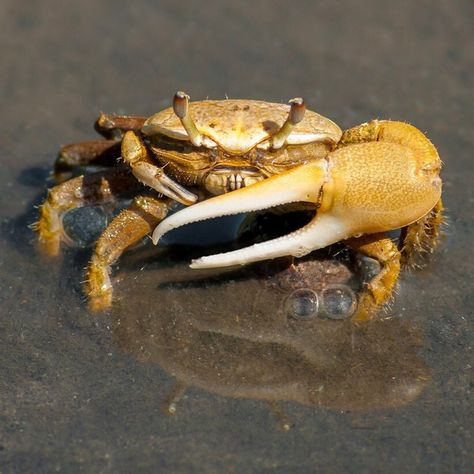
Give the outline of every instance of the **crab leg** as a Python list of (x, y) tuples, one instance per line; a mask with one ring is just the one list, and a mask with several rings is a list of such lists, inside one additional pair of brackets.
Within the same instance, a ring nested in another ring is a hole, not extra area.
[(96, 131), (107, 139), (119, 138), (127, 131), (137, 131), (141, 129), (146, 120), (146, 117), (138, 116), (127, 116), (107, 114), (101, 113), (96, 121), (94, 125)]
[(57, 182), (61, 182), (70, 178), (71, 170), (75, 167), (94, 165), (111, 166), (115, 165), (120, 155), (120, 141), (116, 140), (95, 140), (69, 144), (61, 147), (54, 165), (54, 175)]
[(401, 253), (401, 259), (402, 263), (411, 266), (418, 266), (422, 262), (422, 258), (433, 251), (439, 243), (440, 231), (440, 227), (443, 221), (443, 206), (441, 198), (431, 212), (419, 220), (402, 229), (400, 237), (399, 246)]
[(87, 270), (85, 285), (85, 292), (89, 298), (89, 308), (94, 312), (105, 310), (110, 307), (112, 300), (112, 285), (110, 279), (111, 265), (115, 263), (125, 250), (150, 233), (154, 226), (167, 215), (171, 200), (158, 199), (150, 196), (137, 196), (131, 205), (116, 216), (104, 231), (98, 240), (91, 261)]
[(61, 147), (56, 161), (55, 166), (62, 165), (66, 165), (71, 167), (76, 166), (85, 166), (91, 164), (95, 164), (98, 159), (102, 163), (106, 163), (112, 166), (120, 156), (120, 140), (93, 140), (76, 143), (72, 143)]
[(358, 307), (356, 312), (353, 316), (353, 320), (362, 322), (368, 320), (375, 314), (375, 310), (390, 298), (397, 282), (400, 270), (400, 254), (394, 242), (383, 233), (378, 233), (350, 239), (345, 242), (349, 247), (359, 253), (375, 259), (381, 264), (381, 271), (367, 283), (359, 299)]
[(67, 240), (62, 224), (62, 217), (68, 210), (93, 203), (113, 202), (116, 196), (123, 194), (125, 189), (128, 193), (141, 186), (127, 170), (110, 169), (106, 171), (77, 177), (64, 182), (50, 189), (47, 197), (40, 209), (40, 215), (39, 220), (34, 226), (39, 235), (40, 248), (48, 255), (55, 256), (59, 253), (60, 244), (62, 240)]

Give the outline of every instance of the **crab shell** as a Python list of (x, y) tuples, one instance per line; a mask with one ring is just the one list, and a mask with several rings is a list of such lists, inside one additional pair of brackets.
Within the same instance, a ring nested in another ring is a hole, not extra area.
[[(289, 105), (280, 104), (254, 100), (208, 100), (189, 103), (189, 112), (198, 130), (205, 138), (203, 145), (209, 148), (220, 147), (226, 152), (233, 155), (242, 155), (254, 148), (267, 149), (271, 147), (270, 139), (283, 125), (289, 114), (290, 109)], [(317, 142), (337, 143), (341, 137), (342, 131), (334, 122), (312, 111), (307, 110), (302, 121), (295, 125), (285, 143), (289, 145), (299, 145)], [(189, 137), (179, 118), (178, 118), (171, 107), (159, 112), (147, 119), (142, 129), (143, 135), (152, 136), (159, 134), (181, 141), (189, 141)]]

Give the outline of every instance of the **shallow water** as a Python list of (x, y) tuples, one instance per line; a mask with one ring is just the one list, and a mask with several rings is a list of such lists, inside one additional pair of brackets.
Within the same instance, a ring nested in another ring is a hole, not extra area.
[[(398, 2), (381, 7), (375, 0), (365, 0), (351, 6), (338, 2), (297, 2), (291, 9), (286, 2), (241, 2), (231, 6), (221, 2), (135, 2), (115, 1), (67, 3), (52, 8), (45, 3), (4, 1), (0, 9), (0, 90), (3, 121), (0, 133), (1, 180), (0, 301), (0, 472), (380, 472), (472, 472), (474, 465), (472, 454), (473, 316), (472, 271), (473, 192), (472, 135), (473, 8), (470, 2)], [(268, 268), (258, 266), (235, 273), (197, 273), (187, 269), (188, 260), (210, 249), (142, 246), (124, 257), (114, 275), (117, 301), (109, 315), (91, 316), (87, 311), (80, 284), (91, 249), (67, 248), (58, 260), (43, 259), (36, 251), (34, 233), (29, 229), (45, 191), (55, 154), (60, 144), (94, 138), (92, 124), (99, 112), (150, 114), (167, 105), (176, 89), (184, 89), (194, 98), (250, 97), (279, 101), (302, 95), (310, 106), (346, 128), (376, 117), (406, 120), (429, 134), (443, 159), (444, 198), (449, 220), (442, 243), (426, 268), (404, 273), (395, 299), (378, 322), (359, 329), (344, 319), (327, 318), (323, 294), (327, 285), (344, 284), (357, 294), (361, 283), (348, 261), (321, 252), (310, 270), (314, 276), (304, 287), (318, 302), (317, 310), (287, 303), (296, 290), (290, 277), (268, 277)]]

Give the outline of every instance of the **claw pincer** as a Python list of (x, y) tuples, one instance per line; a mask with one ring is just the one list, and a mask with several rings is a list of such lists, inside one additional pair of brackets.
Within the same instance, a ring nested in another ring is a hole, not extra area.
[(300, 257), (312, 251), (352, 237), (388, 231), (406, 226), (425, 216), (439, 201), (441, 194), (441, 181), (439, 177), (439, 158), (433, 146), (419, 131), (410, 125), (394, 122), (378, 122), (377, 136), (385, 136), (382, 140), (357, 142), (337, 149), (324, 158), (298, 167), (248, 187), (198, 203), (170, 216), (158, 225), (153, 234), (153, 241), (155, 245), (163, 234), (182, 225), (215, 217), (265, 209), (288, 203), (302, 202), (314, 204), (316, 212), (312, 221), (304, 227), (286, 236), (231, 252), (201, 258), (192, 262), (191, 268), (222, 267), (247, 263), (289, 255)]

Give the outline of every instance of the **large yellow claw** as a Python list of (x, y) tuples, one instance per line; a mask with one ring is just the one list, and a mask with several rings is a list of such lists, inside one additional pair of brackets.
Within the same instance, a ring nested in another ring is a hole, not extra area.
[(220, 216), (264, 209), (288, 203), (300, 202), (313, 203), (316, 211), (315, 217), (308, 225), (288, 235), (231, 252), (201, 258), (192, 262), (191, 268), (222, 267), (247, 263), (289, 255), (300, 257), (312, 251), (349, 238), (401, 228), (418, 220), (431, 211), (441, 197), (440, 161), (435, 148), (419, 130), (407, 124), (396, 122), (372, 122), (348, 131), (342, 139), (340, 147), (323, 159), (312, 162), (248, 187), (198, 203), (171, 216), (158, 225), (153, 234), (153, 240), (156, 245), (163, 234), (177, 227), (193, 222)]

